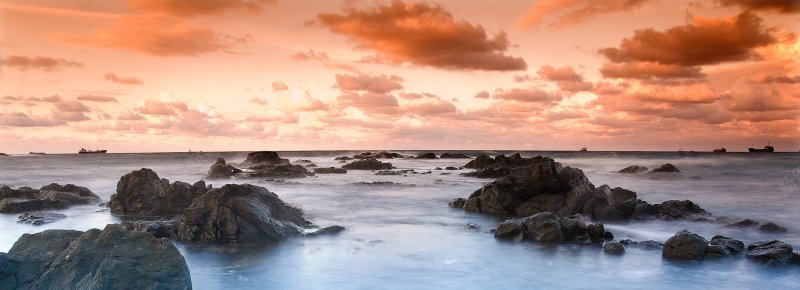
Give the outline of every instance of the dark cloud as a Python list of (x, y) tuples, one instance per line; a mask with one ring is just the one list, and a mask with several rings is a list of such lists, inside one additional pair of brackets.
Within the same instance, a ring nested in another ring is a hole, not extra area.
[(642, 79), (642, 80), (657, 79), (692, 78), (697, 79), (701, 79), (705, 77), (700, 67), (692, 66), (684, 66), (669, 64), (663, 64), (656, 62), (630, 62), (621, 64), (606, 63), (599, 69), (604, 77), (609, 78)]
[(41, 70), (48, 72), (61, 70), (63, 68), (83, 67), (83, 64), (75, 61), (58, 58), (45, 57), (37, 56), (31, 57), (15, 55), (12, 55), (0, 60), (2, 67), (12, 68), (22, 70), (34, 69)]
[(724, 6), (737, 6), (747, 10), (777, 12), (786, 14), (793, 13), (800, 13), (800, 1), (794, 0), (716, 0), (716, 2)]

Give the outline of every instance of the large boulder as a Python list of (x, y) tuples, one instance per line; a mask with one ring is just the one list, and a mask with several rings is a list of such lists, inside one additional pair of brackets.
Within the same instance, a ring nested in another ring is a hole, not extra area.
[(6, 254), (0, 252), (0, 288), (5, 289), (192, 289), (190, 273), (184, 259), (174, 245), (168, 239), (159, 239), (148, 233), (129, 231), (117, 224), (109, 224), (102, 230), (92, 229), (85, 232), (66, 230), (48, 230), (34, 234), (23, 234)]
[(143, 168), (122, 176), (117, 184), (116, 194), (112, 194), (109, 204), (112, 213), (119, 214), (154, 216), (167, 216), (179, 214), (184, 209), (189, 206), (194, 198), (202, 194), (208, 189), (204, 181), (199, 181), (191, 185), (187, 183), (178, 181), (170, 184), (168, 180), (159, 178), (157, 174), (150, 169)]
[(565, 240), (558, 218), (553, 214), (549, 212), (542, 212), (523, 219), (522, 223), (523, 233), (525, 237), (540, 243), (552, 244), (564, 242)]
[(394, 168), (391, 163), (386, 163), (378, 161), (377, 159), (371, 158), (372, 159), (360, 160), (356, 161), (343, 165), (342, 168), (349, 170), (386, 170)]
[(510, 174), (512, 166), (504, 163), (497, 163), (484, 167), (480, 168), (474, 171), (462, 174), (462, 175), (467, 176), (481, 178), (500, 178)]
[(89, 189), (71, 184), (61, 185), (53, 183), (42, 187), (38, 190), (27, 187), (12, 188), (8, 186), (0, 186), (0, 213), (17, 213), (33, 211), (38, 211), (50, 209), (63, 209), (75, 205), (99, 202), (100, 198)]
[(581, 235), (586, 234), (587, 230), (587, 226), (586, 222), (581, 214), (575, 214), (570, 216), (562, 217), (560, 220), (561, 229), (566, 241), (570, 241)]
[(265, 165), (283, 165), (290, 164), (289, 160), (280, 157), (277, 152), (271, 151), (258, 151), (249, 153), (244, 161), (239, 165), (242, 167), (249, 167)]
[(754, 243), (747, 246), (747, 257), (763, 262), (770, 266), (777, 266), (786, 264), (792, 259), (793, 253), (793, 249), (791, 245), (777, 240), (771, 240), (767, 241), (763, 241)]
[(621, 255), (625, 253), (625, 250), (624, 245), (618, 242), (608, 242), (610, 243), (606, 243), (603, 245), (604, 253), (611, 255)]
[[(402, 158), (407, 157), (398, 153), (393, 153), (385, 151), (382, 151), (377, 153), (369, 152), (364, 152), (354, 155), (351, 159), (387, 159)], [(338, 159), (338, 158), (335, 160), (350, 160), (348, 159)]]
[(685, 230), (683, 230), (678, 232), (667, 240), (662, 251), (662, 257), (666, 259), (683, 260), (698, 260), (703, 258), (706, 252), (708, 245), (708, 241), (702, 237), (698, 235)]
[(438, 158), (435, 153), (429, 152), (425, 152), (427, 153), (422, 153), (418, 154), (416, 158), (419, 159), (438, 159)]
[(266, 243), (285, 239), (289, 237), (299, 235), (302, 231), (302, 226), (306, 226), (308, 222), (302, 218), (302, 211), (298, 208), (289, 205), (284, 202), (275, 194), (262, 187), (246, 184), (228, 184), (219, 188), (210, 190), (193, 201), (190, 207), (186, 209), (180, 219), (178, 235), (180, 239), (188, 241), (220, 242), (227, 243)]
[(712, 215), (698, 205), (689, 200), (670, 200), (662, 203), (653, 205), (660, 219), (688, 219), (697, 220), (710, 218)]
[(775, 233), (786, 233), (787, 229), (774, 223), (770, 222), (760, 225), (759, 230), (760, 230), (764, 232)]
[(210, 168), (207, 175), (207, 178), (212, 179), (217, 179), (228, 178), (234, 176), (234, 175), (242, 172), (243, 171), (233, 166), (226, 163), (225, 159), (221, 158), (217, 158), (217, 160)]

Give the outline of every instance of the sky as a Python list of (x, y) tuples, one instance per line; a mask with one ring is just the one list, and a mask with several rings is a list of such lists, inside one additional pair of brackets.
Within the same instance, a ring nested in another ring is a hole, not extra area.
[(73, 153), (82, 147), (120, 152), (160, 152), (191, 151), (419, 149), (508, 150), (684, 150), (707, 151), (722, 147), (735, 152), (771, 144), (779, 151), (800, 151), (800, 1), (792, 0), (469, 0), (403, 1), (213, 0), (0, 0), (0, 152), (12, 154), (30, 152)]

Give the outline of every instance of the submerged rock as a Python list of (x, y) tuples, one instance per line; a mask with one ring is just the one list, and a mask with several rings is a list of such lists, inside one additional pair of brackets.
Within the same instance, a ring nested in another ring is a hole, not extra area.
[(699, 235), (683, 230), (678, 232), (667, 240), (662, 251), (662, 257), (666, 259), (685, 260), (698, 260), (704, 257), (709, 242)]
[(87, 204), (100, 201), (99, 197), (89, 189), (71, 184), (61, 185), (53, 183), (42, 187), (38, 190), (27, 187), (12, 188), (8, 186), (0, 186), (0, 213), (16, 213), (54, 209), (63, 209), (74, 205)]
[(677, 167), (669, 163), (667, 163), (663, 165), (650, 171), (652, 173), (679, 173), (680, 171)]
[(726, 225), (725, 227), (743, 228), (750, 227), (754, 227), (759, 225), (760, 223), (756, 221), (749, 219), (745, 219), (738, 222)]
[(743, 253), (744, 249), (744, 242), (725, 236), (717, 235), (710, 240), (709, 245), (721, 248), (715, 253), (723, 256), (735, 254), (739, 254)]
[(38, 211), (40, 212), (31, 212), (22, 214), (18, 218), (18, 223), (27, 223), (35, 225), (40, 225), (49, 223), (57, 221), (66, 218), (67, 216), (63, 214), (51, 212), (44, 212)]
[(268, 177), (291, 178), (297, 178), (304, 177), (309, 175), (308, 169), (303, 166), (299, 165), (285, 164), (279, 165), (264, 165), (254, 166), (249, 168), (250, 172), (246, 173), (248, 177)]
[(157, 239), (151, 234), (126, 230), (118, 224), (109, 224), (102, 230), (92, 229), (85, 232), (66, 230), (48, 230), (34, 234), (23, 234), (8, 252), (0, 255), (0, 288), (7, 289), (192, 289), (190, 273), (184, 258), (173, 244), (168, 239)]
[(341, 226), (335, 225), (336, 226), (331, 226), (324, 228), (318, 230), (310, 233), (305, 234), (305, 236), (313, 237), (316, 236), (330, 235), (334, 235), (339, 233), (345, 230), (345, 228)]
[(463, 209), (466, 203), (466, 199), (462, 198), (455, 198), (457, 199), (453, 199), (449, 204), (450, 207), (461, 208)]
[[(382, 151), (377, 153), (369, 152), (365, 152), (354, 155), (351, 159), (389, 159), (399, 158), (403, 158), (407, 157), (398, 153), (391, 153), (386, 151)], [(339, 160), (350, 160), (348, 159), (336, 159)]]
[(143, 168), (122, 176), (117, 184), (116, 194), (112, 194), (109, 204), (112, 213), (119, 214), (154, 216), (170, 216), (180, 214), (182, 210), (189, 206), (194, 198), (204, 193), (208, 189), (204, 181), (199, 181), (192, 185), (178, 181), (170, 184), (167, 179), (162, 179), (153, 171), (147, 168)]
[(150, 233), (157, 238), (168, 238), (173, 239), (177, 237), (177, 225), (173, 219), (162, 219), (156, 220), (144, 220), (128, 221), (124, 221), (120, 224), (128, 230)]
[(645, 172), (649, 169), (647, 167), (635, 165), (631, 165), (616, 172), (621, 173), (632, 174)]
[(429, 152), (425, 153), (422, 153), (418, 154), (416, 158), (419, 159), (438, 159), (438, 158), (435, 153)]
[(233, 166), (226, 163), (225, 159), (221, 158), (217, 158), (217, 160), (210, 168), (207, 174), (207, 178), (214, 179), (228, 178), (234, 176), (234, 175), (242, 172), (243, 171)]
[(651, 240), (641, 241), (635, 241), (628, 239), (622, 239), (624, 240), (620, 240), (620, 243), (627, 246), (631, 246), (636, 247), (640, 249), (649, 251), (654, 250), (661, 250), (664, 248), (664, 244), (660, 242)]
[(657, 213), (659, 218), (666, 219), (691, 219), (696, 220), (706, 218), (710, 218), (711, 214), (696, 204), (689, 200), (670, 200), (662, 203), (653, 205)]
[(372, 158), (372, 159), (361, 160), (346, 164), (341, 167), (348, 170), (388, 170), (394, 168), (391, 163), (385, 163), (381, 162), (376, 159)]
[(347, 170), (343, 168), (329, 167), (325, 167), (327, 168), (316, 168), (313, 172), (316, 174), (346, 174)]
[(751, 258), (758, 261), (766, 263), (769, 266), (778, 266), (787, 264), (791, 259), (793, 255), (793, 249), (791, 245), (777, 240), (771, 240), (767, 241), (763, 241), (754, 243), (747, 246), (747, 257)]
[(603, 245), (604, 253), (611, 255), (621, 255), (625, 253), (625, 248), (622, 243), (616, 242), (608, 242), (610, 243), (606, 243)]
[(241, 163), (240, 166), (245, 167), (249, 167), (267, 165), (285, 165), (290, 164), (289, 160), (280, 157), (277, 152), (271, 151), (258, 151), (252, 152), (247, 154), (246, 160)]
[(444, 153), (439, 156), (440, 159), (468, 159), (471, 157), (464, 155), (466, 154), (458, 153)]
[(759, 230), (760, 230), (764, 232), (777, 233), (786, 233), (787, 229), (774, 223), (770, 222), (760, 225)]

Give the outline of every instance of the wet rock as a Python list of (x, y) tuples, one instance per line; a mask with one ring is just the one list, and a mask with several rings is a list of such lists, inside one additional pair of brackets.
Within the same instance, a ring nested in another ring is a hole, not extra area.
[(542, 212), (523, 219), (522, 223), (524, 236), (529, 239), (533, 240), (537, 242), (550, 244), (561, 243), (565, 241), (558, 219), (555, 215), (549, 212)]
[(397, 153), (391, 153), (386, 151), (382, 151), (377, 153), (367, 152), (360, 153), (353, 156), (352, 159), (387, 159), (402, 158), (407, 157)]
[(620, 240), (620, 243), (624, 245), (639, 248), (639, 249), (651, 251), (652, 250), (659, 250), (663, 249), (664, 245), (663, 243), (651, 240), (641, 241), (635, 241), (628, 239), (622, 239), (624, 240)]
[(699, 235), (683, 230), (678, 232), (667, 240), (662, 251), (662, 257), (666, 259), (685, 260), (698, 260), (704, 257), (709, 242)]
[(774, 223), (770, 222), (760, 225), (759, 230), (760, 230), (764, 232), (775, 233), (786, 233), (787, 229)]
[(475, 231), (480, 229), (480, 225), (477, 224), (473, 222), (467, 222), (464, 226), (465, 229), (470, 230), (471, 230)]
[(307, 176), (310, 174), (306, 168), (300, 165), (285, 164), (281, 165), (261, 165), (248, 168), (252, 171), (247, 173), (247, 176), (252, 177), (289, 178), (298, 178)]
[(310, 233), (305, 234), (305, 236), (310, 237), (329, 235), (335, 235), (345, 230), (345, 228), (341, 226), (335, 225), (334, 226), (330, 226)]
[(743, 253), (744, 249), (744, 242), (725, 236), (717, 235), (710, 240), (709, 245), (714, 246), (720, 247), (724, 248), (724, 252), (726, 255), (735, 254), (739, 254)]
[(444, 170), (459, 170), (459, 168), (450, 166), (447, 167), (446, 166)]
[(435, 153), (429, 152), (425, 153), (422, 153), (418, 154), (416, 158), (419, 159), (438, 159), (438, 158)]
[(173, 239), (177, 237), (177, 225), (173, 219), (160, 219), (158, 220), (146, 220), (124, 221), (120, 224), (127, 230), (142, 232), (146, 232), (158, 238), (166, 238)]
[(645, 172), (649, 169), (647, 167), (635, 165), (631, 165), (616, 172), (621, 173), (632, 174)]
[(389, 181), (376, 181), (368, 182), (363, 181), (359, 182), (351, 183), (352, 185), (365, 186), (382, 186), (403, 187), (414, 187), (417, 185), (412, 184), (408, 184), (400, 183)]
[(500, 178), (504, 176), (509, 175), (512, 167), (506, 164), (502, 163), (498, 163), (484, 167), (472, 172), (465, 173), (462, 175), (467, 176), (481, 178)]
[(605, 233), (604, 224), (602, 223), (594, 223), (596, 224), (591, 224), (587, 225), (586, 229), (586, 233), (593, 239), (597, 239), (601, 240), (605, 238)]
[(49, 223), (57, 221), (66, 218), (67, 216), (63, 214), (51, 212), (31, 212), (22, 214), (18, 218), (18, 223), (27, 223), (35, 225), (40, 225)]
[(266, 165), (273, 165), (271, 166), (280, 165), (286, 165), (290, 164), (288, 159), (281, 158), (277, 152), (271, 151), (257, 151), (249, 153), (248, 154), (245, 161), (240, 164), (241, 167), (250, 167)]
[(690, 200), (670, 200), (662, 203), (653, 205), (660, 219), (689, 219), (710, 218), (711, 214), (706, 211)]
[(329, 167), (325, 168), (316, 168), (313, 172), (316, 174), (346, 174), (347, 170), (343, 168)]
[(604, 253), (611, 255), (621, 255), (625, 253), (625, 248), (621, 243), (617, 242), (609, 242), (604, 244), (603, 249), (604, 249)]
[(497, 227), (493, 237), (500, 239), (513, 239), (518, 240), (522, 238), (523, 230), (523, 226), (521, 221), (509, 219), (503, 222)]
[(763, 241), (754, 243), (747, 246), (747, 257), (765, 263), (769, 266), (778, 266), (787, 264), (791, 259), (793, 255), (793, 249), (791, 245), (777, 240), (771, 240), (767, 241)]
[(102, 230), (94, 229), (84, 232), (68, 230), (48, 230), (34, 234), (23, 234), (17, 241), (7, 254), (0, 254), (0, 264), (9, 264), (13, 267), (0, 267), (0, 288), (9, 289), (192, 289), (191, 277), (184, 259), (174, 245), (168, 239), (158, 239), (147, 233), (128, 231), (118, 224), (109, 224)]
[(317, 167), (317, 165), (313, 163), (308, 163), (310, 164), (306, 164), (302, 166), (309, 168), (313, 168)]
[(469, 159), (470, 157), (460, 153), (442, 153), (439, 158), (444, 159)]
[(0, 213), (16, 213), (54, 209), (63, 209), (74, 205), (87, 204), (100, 201), (99, 197), (89, 189), (71, 184), (61, 185), (53, 183), (42, 187), (38, 190), (27, 187), (12, 188), (8, 186), (0, 186)]
[(754, 227), (758, 226), (760, 223), (756, 221), (749, 219), (745, 219), (738, 222), (726, 225), (725, 227), (741, 228)]
[(341, 167), (348, 170), (388, 170), (394, 168), (391, 163), (387, 163), (381, 162), (374, 158), (372, 159), (361, 160), (346, 164)]
[(181, 217), (178, 234), (180, 239), (188, 241), (220, 242), (227, 243), (267, 243), (281, 240), (301, 234), (302, 227), (308, 223), (302, 217), (302, 211), (298, 208), (289, 205), (284, 202), (275, 194), (262, 187), (246, 184), (228, 184), (216, 189), (212, 189), (195, 199), (189, 207), (185, 209)]
[(466, 201), (466, 199), (462, 198), (455, 198), (457, 199), (453, 199), (449, 204), (450, 207), (460, 208), (464, 208)]
[(225, 159), (221, 158), (217, 158), (216, 162), (211, 166), (208, 172), (206, 177), (212, 179), (217, 179), (228, 178), (234, 176), (234, 175), (242, 172), (243, 171), (233, 166), (226, 163)]
[(677, 167), (669, 163), (668, 163), (661, 166), (650, 171), (652, 173), (679, 173), (680, 171)]
[(116, 194), (111, 195), (110, 204), (111, 212), (115, 214), (141, 215), (148, 216), (170, 216), (179, 214), (192, 203), (194, 198), (206, 192), (207, 188), (204, 181), (199, 181), (191, 185), (187, 183), (178, 181), (170, 184), (168, 180), (160, 178), (152, 169), (143, 168), (122, 176), (117, 184)]
[(347, 156), (342, 156), (334, 158), (334, 160), (339, 161), (344, 161), (351, 160), (354, 158)]
[(586, 233), (587, 227), (585, 220), (581, 214), (574, 214), (560, 219), (560, 223), (561, 227), (565, 240), (570, 241), (574, 240), (578, 236)]

